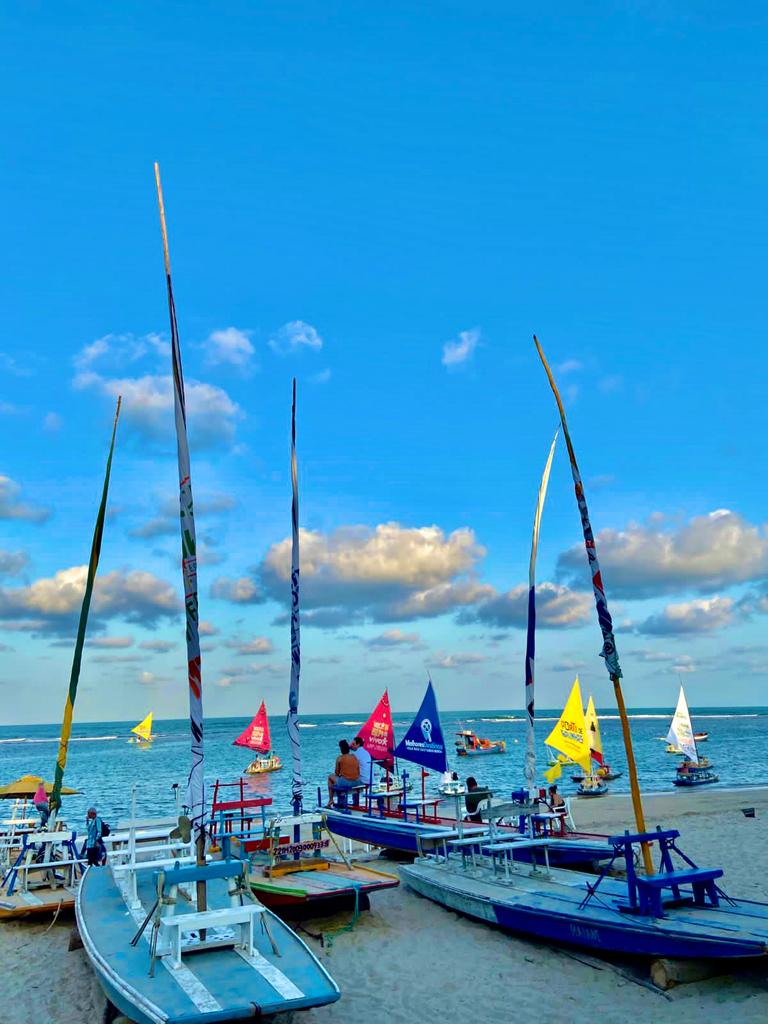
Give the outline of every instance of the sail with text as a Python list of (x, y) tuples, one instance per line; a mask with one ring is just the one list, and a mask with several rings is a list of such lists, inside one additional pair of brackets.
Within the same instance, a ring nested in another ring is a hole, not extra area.
[(441, 773), (448, 770), (446, 751), (433, 685), (430, 679), (422, 704), (405, 736), (393, 752), (395, 757)]
[(593, 699), (590, 695), (586, 712), (586, 722), (589, 740), (590, 754), (593, 761), (602, 766), (604, 762), (601, 737), (598, 719)]
[[(577, 676), (562, 715), (546, 740), (546, 745), (561, 753), (583, 768), (587, 774), (590, 770), (590, 749), (579, 681)], [(550, 782), (560, 774), (560, 766), (558, 763), (556, 775), (554, 771), (545, 773)]]
[(390, 770), (394, 767), (394, 759), (395, 739), (391, 713), (391, 709), (387, 690), (385, 690), (374, 711), (359, 731), (358, 736), (362, 739), (365, 748), (371, 756), (373, 760)]
[(698, 763), (699, 759), (698, 752), (694, 736), (688, 706), (682, 685), (677, 705), (667, 738), (668, 742), (678, 748), (692, 761)]
[(258, 752), (267, 753), (271, 750), (271, 739), (265, 703), (263, 700), (258, 711), (249, 725), (239, 737), (233, 741), (233, 745), (241, 746)]
[(151, 742), (152, 736), (153, 712), (150, 712), (141, 722), (131, 729), (131, 732), (135, 734), (141, 742)]

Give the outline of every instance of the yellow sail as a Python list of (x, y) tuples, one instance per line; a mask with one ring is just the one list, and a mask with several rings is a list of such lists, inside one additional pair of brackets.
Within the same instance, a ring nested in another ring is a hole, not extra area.
[(586, 772), (590, 772), (590, 749), (578, 676), (575, 681), (561, 717), (545, 742), (547, 746), (552, 747), (570, 758)]
[(131, 729), (131, 732), (137, 735), (139, 739), (145, 742), (151, 741), (152, 737), (151, 731), (152, 729), (153, 714), (151, 711), (139, 724)]
[(590, 695), (586, 712), (586, 723), (589, 740), (590, 753), (593, 760), (602, 765), (603, 761), (603, 751), (600, 731), (598, 719), (592, 696)]

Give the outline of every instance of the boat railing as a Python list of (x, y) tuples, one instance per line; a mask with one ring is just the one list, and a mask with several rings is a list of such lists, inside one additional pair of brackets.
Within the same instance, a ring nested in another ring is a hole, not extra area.
[(107, 838), (112, 840), (108, 850), (108, 863), (116, 881), (122, 881), (127, 902), (133, 909), (141, 905), (138, 896), (138, 873), (153, 869), (163, 869), (179, 864), (193, 864), (196, 858), (193, 838), (173, 837), (171, 829), (164, 824), (156, 829), (147, 828), (145, 824), (134, 824)]
[[(50, 832), (26, 832), (21, 835), (21, 846), (2, 879), (2, 889), (11, 897), (18, 882), (22, 892), (27, 892), (29, 888), (61, 885), (70, 886), (75, 883), (78, 873), (82, 873), (83, 858), (79, 856), (76, 847), (77, 832), (73, 831), (54, 831)], [(30, 875), (37, 876), (30, 880)]]

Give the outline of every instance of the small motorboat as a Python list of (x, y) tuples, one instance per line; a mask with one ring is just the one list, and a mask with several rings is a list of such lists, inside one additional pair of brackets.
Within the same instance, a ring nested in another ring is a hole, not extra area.
[(606, 783), (595, 775), (587, 775), (578, 787), (577, 794), (582, 797), (597, 797), (605, 795), (609, 792), (609, 788)]
[(456, 733), (455, 747), (458, 756), (479, 756), (491, 754), (502, 754), (506, 752), (506, 741), (498, 739), (494, 741), (479, 737), (470, 730), (461, 730)]
[(697, 743), (704, 742), (708, 740), (708, 732), (694, 732), (694, 738)]
[(702, 758), (697, 762), (686, 760), (677, 769), (674, 785), (681, 787), (691, 787), (719, 782), (719, 777), (712, 768), (708, 759)]

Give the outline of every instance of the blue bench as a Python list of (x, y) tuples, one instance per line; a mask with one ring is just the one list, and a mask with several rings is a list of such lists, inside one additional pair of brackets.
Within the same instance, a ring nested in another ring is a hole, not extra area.
[(362, 791), (365, 791), (368, 787), (367, 783), (360, 782), (351, 786), (339, 788), (333, 786), (333, 795), (335, 802), (335, 808), (342, 810), (348, 810), (348, 798), (350, 794), (358, 794)]
[(662, 918), (664, 905), (663, 894), (665, 889), (671, 890), (675, 900), (679, 900), (681, 896), (680, 886), (691, 884), (695, 905), (702, 906), (710, 905), (715, 907), (719, 906), (719, 896), (715, 880), (723, 876), (723, 870), (719, 868), (708, 869), (693, 868), (684, 870), (670, 871), (651, 876), (636, 876), (636, 883), (639, 900), (639, 913)]
[(156, 881), (162, 873), (165, 885), (178, 885), (201, 881), (210, 881), (216, 879), (236, 878), (244, 873), (246, 868), (245, 862), (236, 860), (218, 861), (201, 866), (195, 865), (176, 866), (168, 870), (153, 872)]

